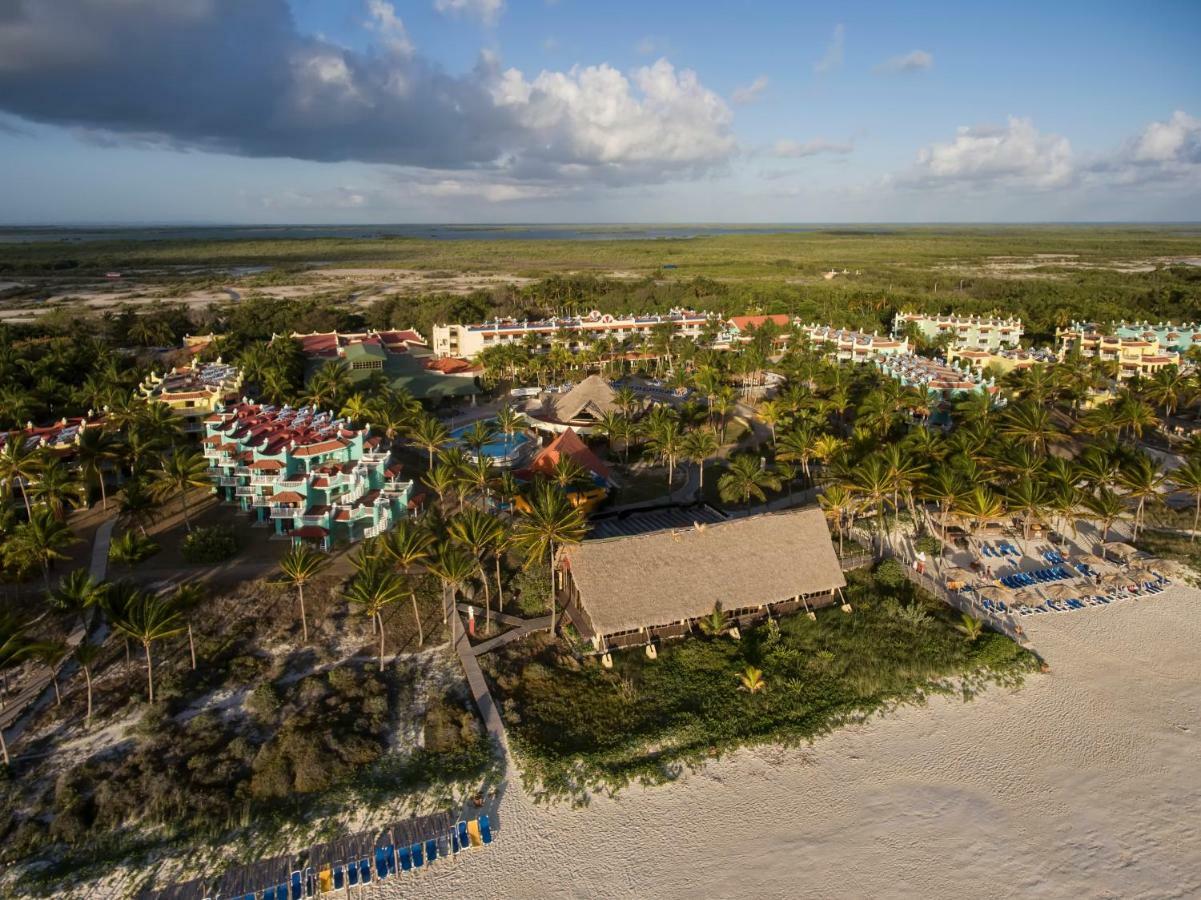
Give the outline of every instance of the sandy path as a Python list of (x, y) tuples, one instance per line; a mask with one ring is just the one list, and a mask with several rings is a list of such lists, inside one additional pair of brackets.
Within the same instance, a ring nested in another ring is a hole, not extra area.
[(503, 802), (496, 843), (488, 850), (392, 883), (377, 896), (508, 897), (1187, 897), (1201, 892), (1201, 592), (1174, 587), (1156, 599), (1029, 620), (1031, 638), (1053, 669), (1016, 692), (995, 689), (970, 704), (944, 698), (829, 737), (810, 750), (741, 752), (669, 787), (628, 790), (616, 801), (598, 796), (587, 809), (535, 805), (516, 783)]

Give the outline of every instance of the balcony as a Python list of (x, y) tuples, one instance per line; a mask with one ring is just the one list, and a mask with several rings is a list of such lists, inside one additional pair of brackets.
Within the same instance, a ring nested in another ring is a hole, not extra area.
[(289, 506), (270, 506), (270, 519), (292, 519), (298, 516), (302, 511), (299, 507)]
[(271, 496), (255, 495), (252, 501), (252, 506), (256, 508), (263, 508), (270, 507), (272, 499)]
[(319, 513), (317, 514), (304, 514), (299, 516), (300, 523), (303, 525), (315, 525), (327, 527), (329, 522), (329, 513)]
[(256, 486), (274, 485), (278, 483), (280, 477), (276, 474), (265, 474), (257, 473), (250, 476), (250, 484)]
[(249, 467), (243, 466), (239, 466), (235, 468), (233, 475), (240, 477), (249, 477), (252, 475), (252, 471)]
[(218, 477), (218, 484), (223, 487), (236, 487), (238, 484), (238, 479), (233, 476), (222, 475)]
[(256, 491), (254, 487), (247, 485), (238, 485), (235, 489), (234, 493), (235, 497), (251, 497), (256, 496)]
[(203, 456), (205, 459), (216, 460), (224, 458), (226, 454), (222, 451), (215, 448), (206, 448), (203, 451)]

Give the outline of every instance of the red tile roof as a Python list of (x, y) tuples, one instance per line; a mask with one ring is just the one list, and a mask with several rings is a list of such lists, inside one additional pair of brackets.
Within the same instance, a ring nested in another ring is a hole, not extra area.
[(282, 491), (271, 496), (272, 501), (279, 503), (300, 503), (305, 501), (306, 497), (298, 492), (290, 491)]
[(585, 469), (608, 480), (611, 474), (609, 469), (580, 438), (573, 429), (568, 428), (539, 452), (529, 467), (530, 472), (549, 475), (553, 472), (555, 465), (562, 456), (567, 456)]
[(790, 323), (790, 317), (785, 314), (777, 314), (773, 315), (741, 316), (732, 317), (729, 321), (737, 330), (744, 332), (751, 328), (760, 328), (769, 320), (783, 328), (787, 328)]
[(342, 441), (337, 439), (333, 439), (296, 448), (292, 454), (297, 457), (305, 457), (317, 455), (346, 448), (348, 445)]

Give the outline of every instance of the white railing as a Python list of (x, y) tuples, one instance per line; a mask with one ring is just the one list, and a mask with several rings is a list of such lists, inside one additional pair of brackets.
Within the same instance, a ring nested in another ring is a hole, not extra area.
[(202, 454), (205, 459), (221, 459), (224, 455), (223, 451), (214, 448), (206, 448)]
[(279, 478), (278, 474), (252, 474), (250, 484), (257, 486), (274, 485), (278, 482)]
[(254, 487), (246, 485), (240, 485), (235, 488), (235, 497), (252, 497), (256, 495), (256, 491)]
[(328, 513), (317, 513), (313, 514), (303, 514), (299, 516), (302, 524), (306, 524), (325, 525), (328, 520)]
[(238, 486), (238, 482), (237, 478), (233, 476), (227, 476), (223, 475), (218, 477), (218, 484), (223, 487)]
[(297, 507), (272, 506), (270, 509), (270, 518), (275, 519), (289, 519), (294, 518), (300, 514), (301, 510)]
[(272, 505), (272, 497), (257, 495), (253, 497), (252, 506), (260, 508), (269, 507)]

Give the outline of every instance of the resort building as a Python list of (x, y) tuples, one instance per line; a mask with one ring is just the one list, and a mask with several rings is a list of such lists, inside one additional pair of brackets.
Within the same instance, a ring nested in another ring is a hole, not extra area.
[(829, 345), (831, 356), (841, 361), (863, 362), (877, 356), (892, 356), (910, 353), (908, 339), (836, 328), (829, 326), (813, 323), (801, 327), (801, 331), (808, 340), (819, 347)]
[(31, 422), (27, 422), (25, 428), (6, 432), (0, 432), (0, 447), (11, 441), (22, 441), (29, 449), (43, 449), (51, 455), (69, 462), (73, 457), (75, 447), (83, 430), (102, 427), (104, 423), (104, 415), (96, 415), (89, 411), (89, 415), (81, 417), (64, 417), (46, 426), (36, 426)]
[(418, 399), (435, 401), (447, 398), (472, 396), (481, 392), (476, 379), (481, 369), (462, 359), (440, 360), (435, 357), (419, 334), (411, 329), (354, 333), (293, 333), (290, 337), (300, 343), (305, 359), (305, 383), (325, 364), (332, 361), (341, 361), (349, 368), (352, 381), (363, 381), (374, 375), (382, 375), (393, 388), (406, 390)]
[(689, 635), (698, 619), (711, 613), (719, 602), (733, 626), (744, 626), (778, 615), (832, 604), (845, 581), (822, 510), (809, 508), (623, 537), (593, 540), (560, 549), (556, 561), (560, 595), (575, 626), (599, 653)]
[(473, 359), (486, 348), (509, 344), (532, 345), (531, 350), (546, 351), (558, 340), (573, 352), (582, 348), (589, 340), (611, 337), (621, 340), (634, 337), (649, 337), (657, 325), (667, 324), (679, 335), (697, 339), (710, 319), (708, 314), (682, 309), (674, 309), (665, 315), (619, 316), (593, 311), (585, 316), (556, 318), (534, 321), (498, 320), (473, 324), (454, 324), (434, 325), (432, 335), (434, 353), (439, 356), (453, 356)]
[(163, 376), (152, 372), (140, 385), (141, 394), (148, 399), (166, 404), (179, 417), (181, 428), (185, 433), (198, 435), (204, 432), (203, 419), (225, 405), (237, 402), (242, 384), (241, 371), (235, 366), (224, 364), (220, 359), (212, 363), (198, 363), (194, 358), (191, 365), (172, 369)]
[(978, 371), (983, 371), (990, 367), (1004, 374), (1017, 369), (1023, 369), (1038, 365), (1057, 362), (1059, 358), (1054, 351), (1047, 349), (1006, 348), (998, 350), (981, 350), (951, 346), (946, 349), (947, 363), (962, 368), (966, 366)]
[(272, 526), (276, 536), (311, 541), (328, 550), (336, 543), (373, 537), (388, 529), (396, 519), (406, 514), (413, 483), (401, 477), (401, 465), (389, 463), (390, 452), (383, 446), (383, 438), (355, 428), (328, 412), (244, 403), (213, 413), (204, 420), (203, 456), (208, 459), (215, 492), (224, 501), (236, 504), (258, 523)]
[(1180, 365), (1183, 356), (1194, 344), (1194, 338), (1201, 347), (1201, 325), (1191, 324), (1179, 327), (1168, 325), (1149, 326), (1121, 323), (1113, 326), (1112, 332), (1107, 332), (1095, 323), (1073, 323), (1066, 328), (1058, 329), (1056, 334), (1062, 359), (1077, 352), (1084, 358), (1094, 358), (1117, 364), (1119, 379), (1152, 375), (1163, 368)]
[(564, 394), (548, 394), (531, 402), (522, 412), (532, 428), (552, 434), (559, 434), (570, 429), (581, 435), (592, 434), (598, 421), (607, 413), (621, 411), (616, 401), (617, 392), (610, 383), (597, 375), (591, 375)]
[(960, 347), (975, 349), (998, 349), (1002, 347), (1019, 347), (1024, 328), (1020, 318), (980, 317), (974, 316), (938, 315), (910, 312), (901, 312), (894, 319), (892, 332), (895, 337), (904, 334), (906, 324), (913, 323), (925, 340), (932, 343), (945, 335), (952, 335), (952, 344)]
[(736, 343), (747, 343), (751, 341), (755, 332), (769, 323), (777, 329), (777, 333), (773, 340), (773, 349), (783, 351), (788, 348), (791, 338), (792, 317), (786, 314), (776, 314), (772, 315), (750, 315), (733, 317), (725, 322), (723, 330), (718, 337), (718, 343), (728, 345)]
[(993, 381), (987, 381), (977, 373), (964, 371), (937, 360), (933, 360), (912, 354), (887, 357), (874, 357), (873, 362), (882, 371), (906, 386), (923, 390), (934, 400), (954, 400), (966, 394), (984, 391), (994, 395), (997, 389)]

